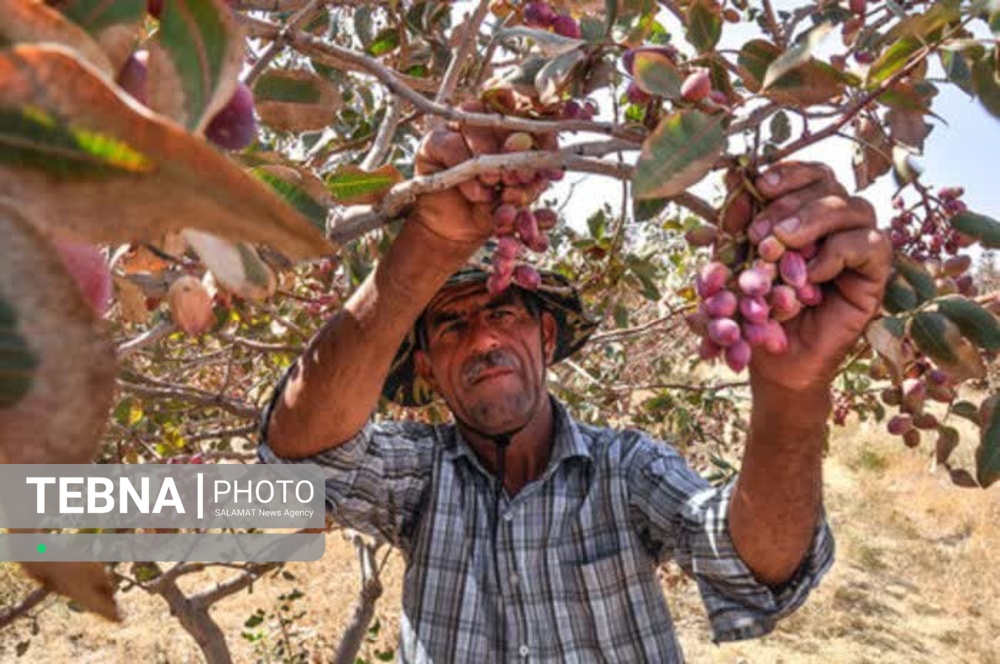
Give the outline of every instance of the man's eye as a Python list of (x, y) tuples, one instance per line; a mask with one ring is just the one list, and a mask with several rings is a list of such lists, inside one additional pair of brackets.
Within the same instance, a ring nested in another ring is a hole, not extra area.
[(496, 309), (491, 312), (491, 317), (497, 320), (501, 320), (506, 319), (514, 315), (514, 310), (505, 308), (499, 308), (501, 309)]
[(440, 333), (443, 334), (448, 334), (460, 332), (465, 326), (465, 321), (456, 320), (448, 323), (442, 326)]

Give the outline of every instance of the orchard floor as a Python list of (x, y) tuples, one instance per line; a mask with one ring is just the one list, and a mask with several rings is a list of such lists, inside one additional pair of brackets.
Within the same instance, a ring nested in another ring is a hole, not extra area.
[[(846, 664), (1000, 664), (1000, 609), (995, 596), (1000, 590), (1000, 488), (984, 491), (953, 488), (942, 473), (929, 474), (927, 449), (907, 450), (898, 442), (863, 424), (836, 430), (826, 466), (826, 504), (838, 543), (838, 562), (808, 604), (770, 636), (756, 641), (716, 646), (710, 642), (706, 622), (692, 582), (667, 572), (668, 597), (689, 663)], [(37, 617), (37, 633), (32, 637), (30, 621), (23, 620), (0, 632), (0, 662), (16, 661), (89, 663), (144, 662), (201, 662), (199, 651), (159, 599), (134, 590), (120, 598), (126, 622), (118, 627), (70, 610), (63, 601), (47, 600)], [(312, 655), (305, 661), (327, 661), (349, 616), (359, 583), (355, 554), (342, 535), (329, 534), (326, 555), (319, 563), (288, 565), (294, 580), (277, 577), (256, 583), (253, 593), (234, 596), (217, 605), (213, 615), (229, 636), (235, 662), (284, 661), (276, 652), (282, 631), (273, 617), (252, 630), (264, 636), (254, 644), (241, 636), (245, 621), (259, 608), (270, 616), (280, 605), (278, 596), (297, 588), (306, 594), (291, 605), (308, 613), (293, 626), (292, 645)], [(394, 644), (401, 563), (394, 554), (385, 570), (386, 593), (378, 608), (380, 628), (360, 654), (372, 663)], [(30, 585), (5, 567), (0, 570), (0, 604), (22, 595)], [(226, 576), (224, 570), (196, 579), (188, 588), (202, 588)], [(23, 657), (16, 657), (16, 644), (31, 638)], [(959, 451), (966, 464), (973, 453), (967, 441)]]

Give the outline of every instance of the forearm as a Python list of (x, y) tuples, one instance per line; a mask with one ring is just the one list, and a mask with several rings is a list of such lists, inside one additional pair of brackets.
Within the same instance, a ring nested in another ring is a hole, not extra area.
[(831, 407), (829, 391), (824, 388), (803, 392), (783, 389), (752, 383), (753, 398), (750, 433), (740, 474), (729, 509), (730, 530), (735, 547), (741, 558), (762, 583), (778, 585), (788, 580), (799, 566), (813, 539), (822, 503), (822, 457), (825, 435), (825, 423)]
[(268, 426), (268, 443), (277, 455), (293, 458), (308, 456), (346, 441), (359, 431), (375, 408), (391, 362), (401, 343), (426, 304), (449, 276), (469, 257), (476, 247), (443, 240), (418, 223), (408, 222), (387, 254), (344, 306), (314, 337), (298, 361), (291, 377), (277, 403)]

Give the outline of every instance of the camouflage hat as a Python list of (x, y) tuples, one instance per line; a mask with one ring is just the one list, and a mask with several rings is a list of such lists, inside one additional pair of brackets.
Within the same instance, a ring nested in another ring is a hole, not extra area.
[[(550, 313), (557, 323), (557, 338), (553, 362), (557, 362), (573, 354), (583, 346), (598, 326), (599, 322), (586, 313), (577, 291), (565, 277), (553, 272), (541, 271), (541, 285), (536, 291), (523, 291), (535, 300), (541, 309)], [(433, 391), (429, 383), (418, 375), (412, 352), (418, 348), (418, 327), (422, 323), (419, 318), (401, 345), (392, 363), (382, 391), (384, 397), (402, 406), (409, 407), (428, 405), (433, 399)], [(485, 283), (490, 273), (476, 267), (464, 267), (450, 277), (441, 290), (463, 286), (479, 282)]]

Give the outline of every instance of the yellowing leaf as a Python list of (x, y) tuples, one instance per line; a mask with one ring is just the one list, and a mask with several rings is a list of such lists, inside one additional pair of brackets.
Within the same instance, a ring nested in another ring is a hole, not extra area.
[(321, 130), (331, 124), (343, 103), (340, 93), (331, 82), (305, 70), (284, 71), (272, 70), (263, 74), (256, 82), (253, 89), (257, 113), (265, 124), (276, 130), (297, 132)]
[(709, 115), (700, 111), (688, 109), (676, 112), (665, 118), (644, 143), (637, 165), (633, 185), (636, 198), (665, 198), (678, 195), (703, 178), (723, 152), (727, 141), (723, 126), (724, 114)]
[(378, 202), (395, 184), (402, 181), (402, 176), (394, 166), (387, 164), (374, 171), (366, 171), (354, 166), (348, 166), (340, 169), (326, 179), (327, 188), (337, 202), (343, 205), (373, 204)]
[[(0, 184), (3, 195), (37, 226), (99, 243), (158, 242), (170, 231), (192, 228), (256, 244), (266, 244), (295, 260), (333, 252), (328, 240), (302, 216), (208, 144), (161, 117), (139, 110), (107, 79), (73, 53), (55, 45), (28, 45), (0, 51), (0, 107), (10, 116), (37, 120), (18, 134), (18, 124), (6, 124), (0, 146)], [(80, 164), (83, 157), (100, 166), (100, 178), (88, 173)], [(15, 154), (33, 156), (20, 160), (10, 158)], [(45, 122), (55, 127), (42, 132)]]
[(193, 132), (202, 132), (218, 111), (222, 109), (233, 95), (242, 64), (245, 46), (244, 31), (225, 0), (169, 0), (164, 2), (158, 29), (149, 45), (149, 87), (150, 107), (178, 122)]

